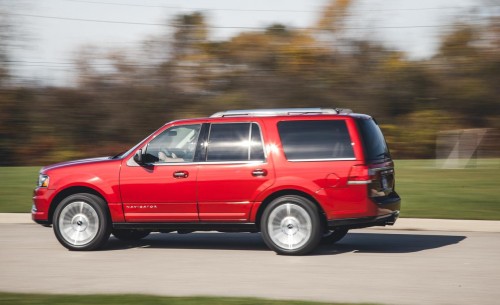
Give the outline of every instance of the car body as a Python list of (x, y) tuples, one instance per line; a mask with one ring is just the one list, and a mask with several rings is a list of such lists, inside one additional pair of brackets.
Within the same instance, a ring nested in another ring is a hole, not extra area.
[(227, 232), (261, 232), (267, 245), (279, 254), (307, 254), (323, 240), (337, 241), (345, 235), (349, 229), (393, 224), (399, 216), (400, 198), (395, 191), (394, 166), (380, 128), (370, 116), (343, 110), (312, 108), (229, 111), (216, 114), (210, 117), (174, 121), (166, 124), (128, 151), (118, 156), (71, 161), (48, 166), (41, 168), (38, 185), (34, 192), (32, 217), (35, 222), (45, 225), (53, 225), (56, 236), (65, 247), (72, 250), (90, 250), (100, 248), (112, 234), (121, 239), (139, 239), (152, 232), (177, 232), (181, 233), (204, 230)]

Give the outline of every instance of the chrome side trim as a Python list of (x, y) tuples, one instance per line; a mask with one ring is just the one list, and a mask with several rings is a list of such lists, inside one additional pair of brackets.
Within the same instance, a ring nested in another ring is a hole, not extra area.
[(373, 181), (371, 180), (362, 180), (358, 181), (348, 181), (347, 184), (350, 185), (362, 185), (369, 184)]
[[(229, 165), (246, 164), (251, 164), (249, 165), (256, 164), (254, 165), (261, 164), (267, 164), (267, 162), (263, 161), (213, 161), (207, 162), (202, 161), (198, 162), (174, 162), (166, 163), (168, 162), (162, 163), (154, 163), (143, 165), (146, 166), (180, 166), (187, 165), (185, 166), (192, 165), (225, 165), (225, 164)], [(138, 164), (137, 164), (132, 157), (131, 162), (127, 162), (128, 167), (129, 166), (143, 166)]]
[(228, 165), (237, 164), (267, 164), (267, 162), (263, 161), (211, 161), (209, 162), (200, 162), (197, 164), (202, 165), (219, 165), (230, 164)]
[(394, 168), (392, 167), (383, 167), (379, 168), (371, 168), (369, 169), (375, 172), (390, 170), (388, 171), (394, 171)]
[(324, 159), (289, 159), (286, 161), (293, 162), (316, 162), (333, 161), (354, 161), (357, 159), (355, 158), (326, 158)]

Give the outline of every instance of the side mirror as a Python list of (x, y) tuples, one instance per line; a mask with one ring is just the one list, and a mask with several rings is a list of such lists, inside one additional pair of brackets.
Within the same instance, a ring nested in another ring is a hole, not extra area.
[(135, 154), (133, 158), (134, 160), (137, 164), (142, 165), (143, 163), (143, 154), (142, 149), (139, 149)]

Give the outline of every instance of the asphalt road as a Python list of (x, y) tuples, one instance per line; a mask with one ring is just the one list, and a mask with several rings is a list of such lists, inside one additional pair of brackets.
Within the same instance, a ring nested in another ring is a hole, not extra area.
[(386, 304), (500, 304), (500, 233), (376, 230), (354, 230), (337, 245), (319, 248), (313, 255), (299, 257), (279, 256), (266, 248), (259, 234), (231, 233), (153, 234), (138, 243), (125, 243), (112, 238), (104, 250), (92, 252), (71, 252), (59, 245), (51, 229), (32, 224), (0, 224), (0, 291), (55, 293), (139, 293), (177, 296), (188, 295), (249, 296), (269, 298), (351, 302), (374, 302)]

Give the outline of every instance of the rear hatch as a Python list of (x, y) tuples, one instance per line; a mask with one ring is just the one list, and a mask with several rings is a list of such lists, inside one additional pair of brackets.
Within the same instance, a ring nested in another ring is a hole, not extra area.
[[(395, 196), (399, 198), (394, 191), (395, 187), (395, 179), (394, 164), (391, 157), (389, 149), (381, 130), (374, 119), (368, 117), (366, 118), (359, 118), (356, 120), (360, 134), (362, 139), (367, 169), (370, 182), (368, 185), (370, 194), (369, 197), (381, 199)], [(380, 200), (374, 200), (377, 202)]]

